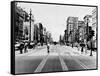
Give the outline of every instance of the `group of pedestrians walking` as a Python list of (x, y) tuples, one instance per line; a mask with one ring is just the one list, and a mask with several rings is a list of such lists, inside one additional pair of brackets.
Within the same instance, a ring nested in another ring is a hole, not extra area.
[[(29, 52), (28, 51), (28, 46), (30, 46), (30, 43), (28, 43), (22, 42), (19, 47), (20, 53), (21, 54)], [(46, 46), (47, 46), (47, 52), (49, 55), (50, 51), (50, 44), (48, 42)]]
[(23, 49), (25, 54), (27, 51), (28, 53), (27, 47), (28, 49), (28, 44), (26, 43), (21, 43), (19, 48), (20, 52), (20, 54), (23, 54)]
[[(81, 53), (85, 52), (87, 55), (87, 50), (90, 50), (90, 56), (92, 56), (92, 51), (96, 51), (95, 50), (93, 47), (94, 47), (92, 42), (91, 41), (89, 46), (89, 44), (83, 44), (85, 43), (80, 44), (76, 44), (78, 45), (76, 46), (78, 51), (81, 51)], [(73, 43), (71, 47), (73, 48), (73, 46), (74, 48)]]

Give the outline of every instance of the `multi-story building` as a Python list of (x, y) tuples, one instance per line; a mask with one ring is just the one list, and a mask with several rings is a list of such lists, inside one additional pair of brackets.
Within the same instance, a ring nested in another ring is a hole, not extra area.
[(88, 30), (89, 26), (92, 26), (92, 16), (91, 15), (88, 15), (84, 16), (83, 20), (84, 18), (85, 28), (85, 33), (84, 31), (85, 37), (85, 41), (87, 41), (88, 36), (89, 32), (89, 28)]
[(66, 28), (67, 32), (66, 35), (67, 33), (67, 37), (66, 37), (68, 42), (73, 43), (75, 42), (75, 35), (77, 31), (78, 27), (78, 17), (68, 17), (67, 20), (67, 30)]
[(43, 27), (42, 23), (38, 23), (39, 30), (37, 31), (39, 32), (38, 35), (39, 36), (38, 39), (41, 44), (43, 43)]
[(43, 40), (45, 44), (46, 42), (46, 29), (47, 28), (43, 27)]
[(34, 41), (37, 43), (46, 43), (47, 41), (48, 35), (49, 37), (49, 32), (47, 32), (45, 27), (43, 27), (42, 23), (37, 23), (35, 24), (34, 25)]
[[(33, 21), (31, 21), (31, 29), (30, 29), (30, 22), (28, 21), (27, 22), (23, 22), (23, 36), (24, 36), (25, 40), (28, 40), (28, 41), (31, 40), (31, 41), (34, 41), (34, 22)], [(30, 35), (31, 35), (31, 39), (30, 39)], [(30, 30), (32, 31), (30, 32)], [(28, 34), (27, 34), (28, 31)], [(31, 34), (30, 34), (31, 33)]]
[(34, 23), (34, 34), (33, 38), (35, 43), (38, 43), (38, 35), (39, 31), (37, 30), (39, 30), (37, 22), (35, 25)]
[(78, 35), (77, 36), (79, 37), (76, 37), (80, 40), (78, 41), (84, 42), (85, 34), (85, 25), (84, 21), (78, 21)]
[(92, 12), (92, 30), (94, 30), (94, 35), (93, 39), (94, 43), (94, 46), (97, 47), (96, 43), (97, 41), (97, 12), (96, 7)]
[(23, 32), (23, 22), (27, 21), (28, 13), (23, 10), (22, 8), (17, 6), (17, 3), (15, 6), (15, 17), (16, 15), (15, 19), (15, 23), (16, 21), (15, 26), (15, 36), (16, 40), (15, 38), (16, 41), (23, 40), (24, 39)]
[(23, 24), (24, 18), (23, 11), (19, 6), (18, 8), (16, 4), (15, 9), (15, 13), (16, 17), (15, 22), (16, 22), (15, 29), (15, 35), (16, 41), (22, 40), (23, 34)]
[(23, 25), (23, 33), (25, 40), (28, 40), (29, 42), (29, 33), (30, 31), (29, 22), (24, 22)]
[(64, 36), (61, 35), (60, 34), (59, 39), (60, 44), (64, 44)]

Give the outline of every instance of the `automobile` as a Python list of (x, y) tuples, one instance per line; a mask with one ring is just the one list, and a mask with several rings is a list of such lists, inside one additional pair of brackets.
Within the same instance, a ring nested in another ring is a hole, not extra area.
[(57, 42), (53, 42), (55, 46), (57, 43)]
[(81, 47), (85, 47), (85, 44), (83, 43), (80, 44)]
[(39, 46), (42, 44), (40, 43), (36, 44)]
[(34, 47), (35, 45), (35, 43), (31, 42), (30, 45)]
[(43, 45), (46, 45), (46, 43), (43, 43)]
[(74, 45), (72, 46), (77, 47), (78, 45), (78, 43), (74, 43)]
[(16, 42), (18, 43), (15, 44), (15, 50), (19, 50), (20, 46), (21, 43)]
[(65, 44), (68, 46), (70, 46), (70, 43)]
[(30, 42), (29, 44), (28, 42), (28, 48), (30, 49), (35, 47), (35, 43), (34, 42)]

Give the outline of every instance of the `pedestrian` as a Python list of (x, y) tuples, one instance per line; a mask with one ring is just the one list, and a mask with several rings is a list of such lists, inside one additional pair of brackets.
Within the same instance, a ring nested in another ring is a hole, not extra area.
[(23, 52), (24, 45), (25, 44), (21, 43), (19, 48), (20, 50), (20, 54), (24, 53)]
[(79, 52), (80, 48), (80, 45), (79, 44), (77, 46)]
[(25, 43), (24, 48), (24, 53), (28, 52), (27, 49), (27, 43)]
[(73, 45), (72, 43), (72, 47), (73, 49)]
[(83, 47), (82, 45), (81, 52), (82, 54), (83, 52)]
[(50, 50), (49, 52), (50, 47), (49, 43), (48, 45), (47, 43), (47, 51), (49, 54)]

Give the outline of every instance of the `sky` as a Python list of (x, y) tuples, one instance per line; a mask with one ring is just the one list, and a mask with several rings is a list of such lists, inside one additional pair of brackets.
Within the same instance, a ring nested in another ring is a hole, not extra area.
[(28, 14), (31, 8), (32, 12), (32, 13), (34, 17), (35, 21), (35, 23), (41, 22), (42, 23), (45, 28), (46, 26), (46, 30), (51, 32), (53, 40), (56, 41), (60, 40), (59, 39), (59, 36), (62, 35), (64, 35), (64, 31), (66, 28), (66, 23), (67, 19), (69, 16), (78, 17), (78, 20), (83, 20), (83, 17), (86, 15), (92, 15), (92, 10), (96, 8), (94, 7), (90, 7), (76, 6), (62, 5), (58, 5), (44, 4), (28, 3), (18, 3), (18, 7), (19, 6), (23, 9), (24, 9)]

